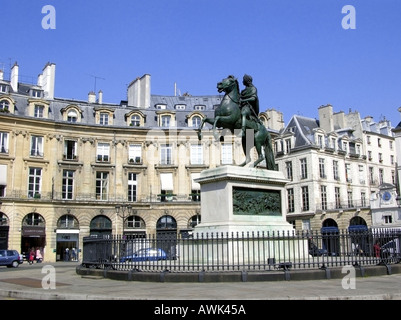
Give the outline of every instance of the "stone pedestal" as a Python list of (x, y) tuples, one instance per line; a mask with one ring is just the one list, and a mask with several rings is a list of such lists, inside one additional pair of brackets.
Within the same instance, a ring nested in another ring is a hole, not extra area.
[(224, 166), (213, 169), (203, 170), (196, 181), (201, 185), (201, 223), (194, 229), (193, 233), (215, 233), (270, 232), (292, 232), (294, 227), (286, 221), (284, 210), (286, 206), (285, 185), (288, 181), (284, 176), (282, 172), (263, 169), (233, 166)]

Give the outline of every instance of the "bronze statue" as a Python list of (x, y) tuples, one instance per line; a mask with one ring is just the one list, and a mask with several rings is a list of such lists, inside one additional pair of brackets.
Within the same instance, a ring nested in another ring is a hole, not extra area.
[(258, 113), (259, 115), (259, 101), (257, 93), (257, 88), (253, 85), (252, 81), (253, 81), (252, 77), (246, 74), (245, 74), (243, 78), (243, 83), (245, 87), (241, 92), (240, 102), (241, 102), (240, 106), (241, 110), (242, 120), (242, 125), (241, 136), (245, 136), (245, 132), (247, 125), (247, 121), (252, 121), (259, 122)]
[[(217, 84), (218, 92), (226, 92), (220, 104), (215, 110), (215, 118), (203, 118), (198, 130), (198, 135), (199, 141), (202, 137), (202, 129), (205, 122), (213, 125), (213, 135), (217, 141), (221, 137), (217, 131), (217, 127), (228, 129), (232, 132), (236, 129), (241, 129), (242, 143), (242, 147), (247, 159), (239, 166), (244, 166), (251, 161), (250, 154), (250, 149), (254, 146), (250, 146), (246, 142), (249, 129), (253, 130), (254, 145), (258, 154), (258, 159), (251, 165), (255, 167), (264, 160), (266, 160), (266, 169), (271, 170), (276, 170), (270, 133), (258, 118), (259, 108), (259, 103), (256, 89), (252, 84), (252, 77), (244, 75), (244, 84), (248, 87), (242, 91), (242, 96), (240, 93), (238, 81), (234, 76), (230, 75)], [(264, 152), (263, 156), (262, 147)]]

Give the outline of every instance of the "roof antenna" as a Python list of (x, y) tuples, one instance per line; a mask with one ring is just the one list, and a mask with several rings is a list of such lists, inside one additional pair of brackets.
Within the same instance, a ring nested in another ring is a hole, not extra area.
[(94, 91), (96, 94), (96, 89), (97, 79), (105, 80), (107, 79), (98, 76), (92, 75), (88, 75), (94, 78)]

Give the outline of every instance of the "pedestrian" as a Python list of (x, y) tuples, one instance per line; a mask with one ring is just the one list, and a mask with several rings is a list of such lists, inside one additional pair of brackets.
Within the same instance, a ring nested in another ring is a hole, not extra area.
[(33, 263), (35, 259), (35, 252), (32, 248), (31, 251), (29, 253), (28, 260), (28, 264), (31, 264), (29, 265), (33, 264)]
[(74, 261), (76, 261), (76, 248), (74, 248), (76, 247), (72, 248), (71, 256), (71, 260)]
[(39, 247), (37, 247), (36, 254), (35, 258), (36, 258), (37, 263), (41, 263), (43, 261), (43, 257), (41, 251)]
[(43, 259), (42, 253), (39, 247), (37, 247), (36, 250), (35, 259), (36, 257), (36, 263), (40, 263), (44, 260)]
[(65, 261), (69, 261), (70, 257), (69, 256), (69, 249), (68, 246), (65, 250), (65, 255), (64, 259)]
[(374, 247), (375, 256), (379, 258), (380, 257), (380, 253), (381, 249), (379, 243), (379, 241), (376, 241), (376, 242), (373, 247)]

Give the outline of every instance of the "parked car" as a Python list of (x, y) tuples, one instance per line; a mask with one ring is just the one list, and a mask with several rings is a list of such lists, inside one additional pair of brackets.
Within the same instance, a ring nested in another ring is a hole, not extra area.
[(161, 249), (157, 248), (144, 248), (146, 249), (141, 249), (135, 252), (131, 255), (129, 255), (120, 258), (120, 262), (141, 261), (150, 261), (161, 260), (165, 260), (167, 259), (167, 255), (165, 251)]
[(381, 252), (383, 257), (393, 257), (400, 256), (401, 252), (400, 253), (399, 239), (394, 239), (381, 246)]
[(12, 267), (16, 268), (17, 267), (24, 262), (23, 261), (21, 257), (21, 256), (17, 250), (0, 250), (0, 266), (6, 266), (10, 268)]

